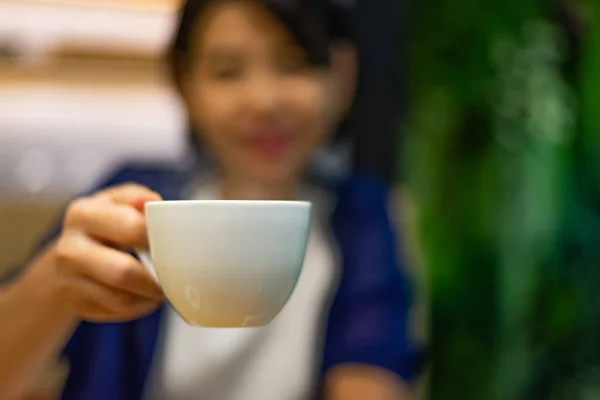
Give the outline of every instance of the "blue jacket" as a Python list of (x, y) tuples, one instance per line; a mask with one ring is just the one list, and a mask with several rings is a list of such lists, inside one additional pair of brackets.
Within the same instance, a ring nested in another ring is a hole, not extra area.
[[(354, 178), (338, 188), (337, 203), (331, 217), (331, 228), (342, 255), (342, 275), (339, 288), (330, 310), (322, 362), (323, 371), (342, 363), (365, 363), (381, 367), (396, 373), (405, 380), (412, 380), (416, 368), (413, 348), (408, 335), (408, 313), (410, 305), (409, 285), (403, 275), (397, 251), (397, 242), (388, 211), (389, 186), (374, 178)], [(81, 323), (62, 353), (72, 367), (63, 395), (63, 400), (136, 400), (142, 397), (152, 362), (163, 311), (160, 309), (145, 318), (125, 323), (109, 324)], [(122, 169), (92, 191), (126, 182), (137, 182), (158, 192), (167, 200), (178, 200), (190, 176), (188, 172), (164, 166), (132, 166)], [(42, 243), (40, 247), (54, 239), (60, 230), (60, 223)]]

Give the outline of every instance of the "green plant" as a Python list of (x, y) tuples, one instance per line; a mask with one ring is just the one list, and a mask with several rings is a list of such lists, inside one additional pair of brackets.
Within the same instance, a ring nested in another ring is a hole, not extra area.
[[(414, 4), (412, 21), (410, 63), (411, 85), (403, 170), (420, 209), (419, 225), (432, 297), (432, 371), (430, 392), (432, 399), (490, 400), (533, 399), (583, 400), (597, 398), (600, 368), (600, 3), (594, 0), (564, 3), (557, 1), (431, 0)], [(585, 32), (574, 32), (557, 17), (557, 9), (572, 19), (579, 14), (587, 19)]]

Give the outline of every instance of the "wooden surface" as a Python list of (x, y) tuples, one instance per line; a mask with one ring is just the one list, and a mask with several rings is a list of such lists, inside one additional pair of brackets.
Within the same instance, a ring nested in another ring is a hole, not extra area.
[(0, 59), (0, 85), (19, 84), (37, 84), (52, 83), (82, 85), (89, 86), (106, 85), (118, 87), (162, 87), (170, 83), (169, 73), (162, 54), (151, 54), (131, 48), (131, 49), (90, 46), (79, 43), (70, 43), (66, 42), (59, 46), (44, 59), (33, 63), (29, 63), (18, 59)]
[[(148, 52), (147, 48), (125, 42), (117, 45), (111, 41), (105, 42), (94, 40), (90, 42), (82, 41), (75, 37), (66, 37), (50, 47), (43, 59), (32, 63), (17, 58), (0, 60), (0, 85), (11, 84), (57, 82), (63, 84), (83, 84), (87, 85), (95, 83), (103, 85), (149, 86), (164, 85), (169, 79), (163, 60), (165, 48), (161, 48), (154, 52)], [(127, 9), (136, 9), (142, 11), (155, 10), (172, 14), (179, 6), (182, 0), (0, 0), (0, 3), (15, 4), (43, 4), (88, 6), (93, 8), (122, 10)]]
[(174, 28), (179, 1), (175, 0), (0, 0), (0, 46), (14, 46), (26, 57), (46, 57), (58, 47), (74, 48), (78, 51), (93, 50), (158, 56), (167, 45)]
[(0, 0), (1, 2), (30, 3), (57, 5), (71, 5), (97, 7), (107, 7), (121, 9), (138, 9), (151, 11), (168, 12), (172, 12), (177, 9), (182, 0)]
[(98, 86), (128, 89), (136, 88), (141, 90), (145, 89), (162, 88), (170, 83), (168, 74), (164, 65), (158, 62), (150, 62), (131, 60), (116, 61), (112, 60), (53, 60), (39, 67), (28, 67), (0, 62), (0, 85), (38, 85), (42, 84), (81, 85), (88, 87), (94, 87)]

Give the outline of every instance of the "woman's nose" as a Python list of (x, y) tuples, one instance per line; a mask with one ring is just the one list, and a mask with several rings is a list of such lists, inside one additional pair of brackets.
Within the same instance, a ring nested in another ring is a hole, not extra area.
[(246, 90), (246, 99), (248, 107), (254, 112), (259, 114), (275, 112), (279, 107), (281, 102), (281, 86), (278, 82), (276, 77), (268, 74), (255, 74), (249, 81)]

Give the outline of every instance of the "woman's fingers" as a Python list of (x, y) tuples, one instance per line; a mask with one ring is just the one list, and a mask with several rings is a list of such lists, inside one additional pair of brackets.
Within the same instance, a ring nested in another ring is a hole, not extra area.
[(117, 204), (95, 198), (83, 198), (73, 202), (69, 209), (65, 222), (65, 226), (69, 228), (81, 231), (92, 237), (125, 247), (146, 247), (147, 243), (146, 224), (144, 215), (139, 211), (132, 207), (127, 205)]
[(134, 319), (153, 311), (164, 298), (161, 290), (152, 277), (132, 255), (103, 244), (108, 243), (119, 248), (147, 247), (146, 225), (142, 206), (146, 201), (162, 200), (159, 195), (145, 187), (135, 184), (127, 184), (105, 190), (93, 196), (79, 199), (70, 204), (65, 217), (63, 231), (53, 251), (60, 280), (64, 285), (64, 293), (77, 315), (87, 320), (98, 321), (118, 321)]
[(152, 277), (144, 268), (139, 261), (129, 254), (100, 244), (83, 235), (76, 233), (64, 234), (57, 245), (56, 252), (59, 264), (66, 276), (83, 276), (99, 282), (111, 288), (122, 290), (131, 294), (154, 300), (163, 298), (162, 292)]
[(98, 283), (85, 277), (77, 277), (73, 276), (68, 278), (65, 282), (65, 291), (68, 300), (76, 314), (89, 321), (103, 321), (110, 320), (116, 322), (139, 318), (139, 316), (148, 314), (155, 310), (160, 304), (159, 300), (140, 297), (121, 290), (111, 288)]
[(142, 186), (135, 184), (127, 184), (107, 189), (91, 197), (86, 197), (75, 200), (68, 208), (65, 219), (65, 229), (73, 229), (80, 230), (91, 236), (117, 245), (121, 247), (147, 247), (147, 240), (145, 218), (142, 208), (145, 202), (162, 200), (160, 195)]
[(142, 203), (150, 201), (159, 201), (162, 199), (159, 194), (145, 187), (135, 183), (129, 183), (106, 189), (98, 194), (97, 197), (104, 199), (115, 204), (126, 205), (136, 208), (139, 208), (140, 202)]

